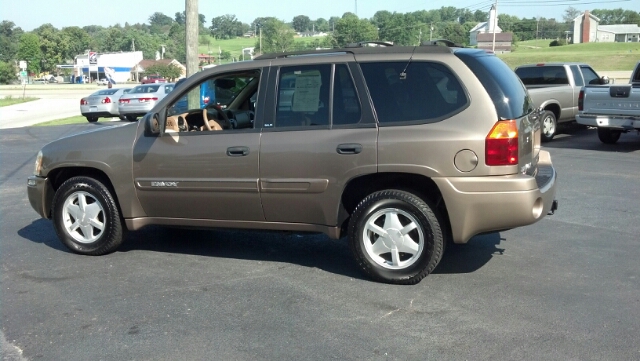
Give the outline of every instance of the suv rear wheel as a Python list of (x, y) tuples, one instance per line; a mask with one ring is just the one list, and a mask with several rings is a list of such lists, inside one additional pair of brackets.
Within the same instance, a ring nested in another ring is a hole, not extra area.
[(125, 228), (122, 221), (119, 210), (115, 201), (109, 190), (100, 182), (92, 178), (79, 176), (71, 178), (62, 184), (55, 194), (53, 202), (53, 222), (55, 230), (62, 242), (71, 250), (76, 253), (88, 255), (101, 255), (115, 251), (123, 241)]
[(350, 245), (355, 258), (362, 269), (374, 279), (384, 282), (398, 284), (415, 284), (432, 272), (441, 259), (444, 249), (444, 238), (442, 226), (434, 211), (435, 207), (419, 197), (409, 192), (397, 190), (386, 190), (373, 193), (362, 200), (353, 213), (349, 226)]

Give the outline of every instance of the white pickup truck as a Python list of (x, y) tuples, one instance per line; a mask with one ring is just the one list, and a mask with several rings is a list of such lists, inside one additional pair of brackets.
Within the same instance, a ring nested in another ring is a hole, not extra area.
[(582, 88), (579, 95), (579, 113), (576, 117), (577, 122), (584, 125), (597, 127), (599, 140), (606, 144), (616, 144), (622, 132), (636, 131), (640, 132), (640, 63), (639, 61), (632, 74), (629, 84), (623, 85), (599, 86), (591, 86), (587, 85)]

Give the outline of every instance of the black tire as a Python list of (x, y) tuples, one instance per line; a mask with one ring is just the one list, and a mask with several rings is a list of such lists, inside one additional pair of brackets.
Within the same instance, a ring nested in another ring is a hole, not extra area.
[(600, 128), (600, 127), (597, 129), (598, 133), (598, 137), (602, 143), (607, 144), (616, 144), (620, 137), (622, 132), (619, 130), (614, 130), (607, 128)]
[(138, 118), (134, 115), (126, 115), (126, 119), (131, 122), (135, 122), (137, 119)]
[(98, 117), (92, 117), (88, 116), (85, 118), (89, 121), (87, 122), (93, 123), (98, 121)]
[(120, 115), (118, 116), (121, 121), (127, 120), (126, 119), (126, 117), (122, 115)]
[[(443, 229), (444, 223), (440, 221), (432, 204), (409, 192), (398, 190), (385, 190), (371, 194), (361, 201), (353, 212), (349, 225), (349, 237), (351, 249), (357, 262), (364, 272), (374, 279), (383, 282), (395, 284), (416, 284), (433, 271), (440, 261), (443, 255), (445, 237)], [(388, 234), (388, 238), (383, 237), (367, 228), (372, 223)], [(400, 232), (413, 223), (415, 228), (404, 233)], [(418, 242), (408, 243), (406, 236)], [(397, 252), (394, 261), (394, 248)], [(400, 246), (406, 252), (399, 251)]]
[(550, 111), (544, 111), (540, 118), (541, 132), (541, 141), (546, 142), (551, 141), (556, 134), (558, 127), (556, 117), (554, 113)]
[[(108, 188), (96, 179), (81, 176), (71, 178), (62, 184), (55, 194), (53, 201), (53, 223), (57, 234), (64, 245), (74, 252), (80, 254), (97, 256), (113, 252), (119, 247), (125, 236), (125, 227), (118, 207)], [(71, 231), (75, 224), (76, 229)]]

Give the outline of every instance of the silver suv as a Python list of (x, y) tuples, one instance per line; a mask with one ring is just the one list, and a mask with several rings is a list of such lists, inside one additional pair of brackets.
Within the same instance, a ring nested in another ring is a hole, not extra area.
[(118, 249), (125, 231), (154, 225), (322, 232), (335, 240), (347, 235), (355, 258), (363, 271), (378, 281), (413, 285), (432, 272), (440, 260), (447, 242), (466, 243), (473, 235), (532, 224), (558, 208), (555, 199), (556, 175), (548, 152), (540, 149), (540, 126), (526, 90), (515, 74), (497, 57), (484, 51), (431, 44), (414, 47), (378, 47), (356, 46), (339, 49), (264, 55), (252, 61), (222, 65), (193, 75), (162, 100), (139, 122), (85, 133), (49, 143), (38, 153), (34, 175), (28, 178), (28, 194), (32, 206), (42, 217), (52, 219), (60, 240), (76, 254), (101, 255)]

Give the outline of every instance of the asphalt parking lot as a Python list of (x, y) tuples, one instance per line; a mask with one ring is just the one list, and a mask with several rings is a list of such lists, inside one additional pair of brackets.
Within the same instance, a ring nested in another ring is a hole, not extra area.
[(476, 237), (468, 245), (451, 245), (435, 272), (416, 286), (397, 286), (375, 283), (363, 277), (352, 258), (346, 240), (332, 241), (323, 236), (214, 230), (177, 230), (153, 227), (129, 233), (123, 247), (115, 253), (98, 258), (70, 254), (58, 241), (50, 221), (43, 220), (31, 209), (26, 194), (26, 178), (32, 171), (36, 151), (49, 141), (95, 127), (110, 126), (118, 121), (63, 126), (7, 129), (0, 130), (0, 201), (1, 323), (5, 356), (11, 351), (15, 359), (44, 360), (456, 360), (640, 360), (640, 352), (640, 158), (640, 135), (624, 133), (616, 146), (600, 145), (594, 130), (575, 127), (546, 145), (559, 172), (558, 213), (528, 227)]

